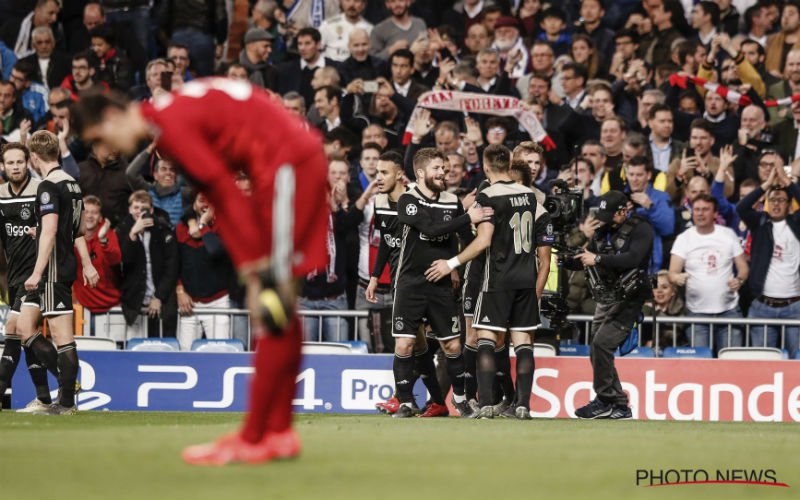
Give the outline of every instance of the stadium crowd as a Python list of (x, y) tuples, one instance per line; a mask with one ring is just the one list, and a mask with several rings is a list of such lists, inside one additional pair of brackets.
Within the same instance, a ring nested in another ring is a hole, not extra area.
[[(124, 92), (133, 100), (158, 99), (200, 77), (218, 75), (262, 87), (324, 136), (330, 188), (329, 265), (307, 276), (301, 295), (300, 309), (333, 311), (359, 309), (371, 313), (356, 330), (344, 318), (306, 318), (307, 339), (352, 340), (354, 330), (377, 352), (392, 352), (391, 283), (388, 268), (380, 278), (375, 303), (364, 300), (380, 239), (374, 223), (378, 157), (393, 149), (403, 154), (431, 145), (448, 157), (447, 190), (469, 200), (484, 177), (481, 151), (495, 143), (513, 148), (532, 139), (547, 145), (541, 162), (531, 162), (532, 185), (546, 193), (557, 178), (582, 192), (586, 216), (572, 236), (593, 235), (592, 210), (608, 190), (623, 191), (656, 233), (649, 271), (658, 278), (648, 315), (800, 319), (800, 186), (800, 4), (795, 0), (646, 0), (545, 2), (541, 0), (325, 0), (104, 0), (98, 1), (0, 0), (0, 131), (3, 143), (24, 143), (34, 130), (47, 129), (59, 136), (63, 168), (77, 179), (85, 196), (84, 224), (91, 255), (102, 280), (96, 289), (75, 283), (75, 298), (85, 308), (98, 315), (121, 304), (125, 318), (124, 338), (153, 335), (177, 336), (184, 349), (198, 337), (229, 338), (232, 326), (227, 318), (202, 314), (204, 308), (242, 307), (243, 295), (216, 232), (214, 210), (154, 143), (142, 145), (140, 154), (127, 158), (99, 143), (86, 144), (75, 134), (70, 111), (89, 89)], [(513, 118), (449, 110), (419, 111), (416, 104), (429, 90), (449, 90), (518, 98), (541, 124), (547, 137), (533, 137)], [(756, 327), (749, 331), (714, 327), (713, 346), (767, 345), (797, 351), (800, 330)], [(709, 325), (694, 325), (691, 331), (679, 325), (661, 332), (657, 346), (711, 344)], [(595, 308), (583, 271), (569, 272), (568, 303), (572, 312), (591, 314)], [(249, 180), (242, 174), (236, 181), (247, 192)]]

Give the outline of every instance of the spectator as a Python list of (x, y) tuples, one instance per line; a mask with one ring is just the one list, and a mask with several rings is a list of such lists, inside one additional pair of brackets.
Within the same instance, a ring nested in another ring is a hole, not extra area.
[(766, 60), (765, 64), (767, 71), (773, 72), (777, 72), (784, 68), (784, 60), (788, 61), (787, 47), (794, 49), (800, 48), (800, 5), (794, 1), (790, 0), (784, 4), (781, 12), (780, 23), (780, 31), (769, 36), (765, 47), (766, 53)]
[[(578, 110), (580, 105), (586, 97), (586, 84), (588, 77), (587, 68), (581, 64), (575, 63), (567, 63), (562, 67), (561, 74), (562, 85), (565, 96), (565, 101), (568, 106), (574, 110)], [(597, 1), (595, 0), (588, 0), (591, 2)]]
[(13, 68), (9, 80), (14, 84), (20, 101), (24, 110), (30, 114), (34, 123), (37, 124), (42, 120), (47, 112), (47, 89), (39, 83), (31, 80), (35, 74), (35, 69), (28, 61), (18, 61)]
[(603, 167), (609, 171), (617, 169), (621, 167), (623, 158), (622, 150), (628, 131), (627, 125), (623, 119), (618, 116), (611, 116), (604, 119), (601, 124), (600, 142), (605, 149), (606, 153), (606, 158)]
[(366, 0), (341, 0), (340, 4), (342, 13), (326, 19), (322, 23), (319, 27), (322, 40), (323, 55), (334, 61), (342, 62), (350, 57), (349, 44), (349, 39), (352, 32), (358, 28), (369, 34), (374, 26), (361, 16), (366, 8)]
[(356, 28), (351, 31), (349, 36), (348, 43), (349, 57), (342, 63), (341, 70), (343, 81), (350, 85), (354, 84), (361, 86), (352, 89), (348, 92), (363, 92), (363, 82), (375, 80), (378, 77), (387, 74), (386, 62), (370, 55), (370, 40), (369, 33), (362, 29)]
[[(226, 309), (230, 307), (229, 287), (234, 270), (217, 233), (215, 222), (214, 210), (202, 193), (195, 193), (191, 210), (181, 219), (176, 228), (180, 266), (177, 294), (179, 312), (182, 316), (177, 336), (182, 350), (190, 350), (193, 341), (203, 337), (210, 339), (231, 339), (230, 318), (223, 314), (202, 314), (205, 309)], [(198, 269), (204, 270), (199, 274)]]
[(303, 96), (307, 107), (312, 106), (314, 95), (311, 81), (317, 68), (336, 65), (333, 61), (323, 56), (320, 49), (321, 37), (320, 32), (313, 28), (304, 28), (299, 31), (296, 40), (298, 52), (300, 56), (300, 60), (286, 61), (278, 67), (280, 76), (279, 91), (282, 95), (290, 91), (296, 91)]
[[(712, 154), (715, 138), (714, 128), (711, 123), (704, 119), (696, 119), (691, 124), (689, 147), (684, 150), (682, 157), (674, 160), (670, 163), (667, 173), (667, 191), (672, 200), (673, 204), (679, 201), (682, 186), (696, 175), (704, 177), (710, 185), (715, 176), (720, 164), (719, 158)], [(734, 193), (734, 182), (733, 177), (725, 178), (725, 197), (731, 197)], [(692, 156), (687, 156), (691, 150)]]
[[(678, 236), (672, 248), (669, 269), (670, 281), (678, 286), (686, 286), (686, 305), (689, 316), (728, 318), (740, 318), (741, 314), (738, 303), (739, 297), (737, 292), (748, 276), (749, 268), (738, 238), (732, 229), (715, 224), (717, 216), (717, 203), (714, 197), (703, 194), (693, 200), (692, 218), (694, 226)], [(743, 345), (739, 327), (714, 325), (715, 338), (709, 339), (710, 325), (694, 323), (687, 332), (691, 345), (712, 347), (716, 351), (722, 348)]]
[[(104, 9), (106, 21), (117, 31), (130, 31), (139, 46), (145, 51), (149, 51), (154, 48), (155, 42), (151, 34), (152, 25), (151, 16), (151, 3), (146, 0), (100, 0), (101, 5)], [(161, 2), (162, 5), (168, 2)]]
[(171, 42), (167, 49), (167, 59), (174, 62), (175, 66), (175, 73), (179, 76), (182, 81), (190, 81), (193, 77), (190, 68), (191, 65), (190, 52), (188, 47), (179, 43)]
[(228, 79), (245, 82), (250, 82), (247, 70), (242, 64), (238, 63), (233, 63), (228, 66), (225, 75)]
[(177, 170), (171, 162), (157, 156), (153, 174), (154, 182), (148, 182), (144, 177), (143, 173), (156, 147), (155, 143), (151, 143), (145, 150), (138, 154), (126, 169), (125, 174), (131, 189), (135, 191), (143, 190), (148, 193), (152, 205), (165, 213), (169, 222), (174, 227), (184, 214), (184, 203), (188, 193), (188, 189), (182, 189), (178, 182)]
[(125, 174), (128, 163), (117, 151), (110, 150), (106, 145), (96, 142), (91, 145), (91, 153), (86, 161), (79, 163), (80, 176), (78, 180), (83, 195), (93, 195), (99, 198), (107, 219), (111, 224), (115, 228), (128, 212), (128, 199), (132, 191)]
[(585, 0), (581, 2), (579, 14), (582, 21), (575, 30), (575, 34), (582, 34), (590, 37), (595, 47), (596, 53), (605, 55), (611, 53), (614, 39), (614, 32), (603, 26), (603, 20), (605, 15), (604, 0)]
[(718, 24), (721, 31), (731, 37), (736, 36), (740, 31), (739, 27), (740, 21), (740, 15), (736, 8), (732, 4), (732, 0), (715, 0), (715, 3), (719, 6), (720, 14), (720, 20)]
[(21, 20), (13, 18), (5, 20), (0, 28), (0, 37), (8, 47), (13, 47), (14, 52), (19, 59), (24, 58), (34, 53), (34, 47), (32, 47), (32, 31), (39, 27), (50, 27), (56, 23), (60, 8), (60, 3), (56, 0), (37, 0), (34, 9), (25, 18)]
[(49, 89), (55, 88), (60, 85), (64, 78), (68, 76), (70, 72), (70, 61), (69, 57), (55, 47), (56, 42), (55, 37), (51, 28), (47, 26), (42, 26), (34, 29), (32, 33), (32, 41), (35, 52), (21, 59), (32, 64), (36, 71), (33, 80), (40, 82)]
[(717, 155), (720, 146), (734, 143), (737, 139), (737, 135), (739, 127), (739, 118), (736, 113), (727, 111), (727, 104), (724, 98), (716, 92), (706, 92), (704, 100), (705, 104), (705, 111), (702, 117), (709, 123), (710, 131), (719, 146), (712, 146), (712, 151)]
[(412, 107), (423, 93), (431, 89), (411, 79), (414, 73), (414, 55), (409, 49), (398, 49), (391, 54), (389, 61), (391, 76), (391, 83), (396, 93), (412, 102)]
[[(737, 207), (737, 211), (749, 230), (752, 240), (750, 251), (752, 272), (748, 283), (754, 299), (748, 312), (749, 318), (788, 319), (797, 319), (800, 311), (800, 213), (790, 214), (790, 206), (800, 199), (800, 188), (784, 172), (782, 158), (772, 150), (766, 150), (761, 155), (760, 162), (768, 166), (770, 172), (766, 180), (741, 200)], [(765, 333), (763, 326), (753, 326), (750, 331), (750, 345), (784, 348), (793, 356), (800, 346), (800, 329), (796, 327), (784, 327), (782, 339), (778, 327), (770, 326)], [(754, 205), (766, 194), (767, 208), (762, 212), (755, 209)]]
[(571, 42), (571, 37), (566, 28), (566, 17), (563, 12), (559, 7), (550, 7), (543, 12), (541, 17), (540, 26), (543, 32), (539, 35), (537, 39), (548, 43), (551, 47), (556, 57), (563, 55), (568, 54)]
[(148, 61), (145, 72), (145, 83), (140, 85), (134, 86), (130, 91), (130, 95), (132, 99), (141, 101), (149, 99), (159, 90), (163, 90), (161, 86), (162, 82), (161, 76), (167, 69), (167, 61), (161, 58)]
[[(113, 26), (107, 22), (106, 11), (100, 3), (89, 1), (84, 7), (82, 21), (82, 29), (68, 34), (73, 41), (70, 46), (73, 51), (88, 50), (92, 44), (88, 33), (99, 27), (105, 27), (112, 30), (115, 39), (115, 43), (130, 59), (132, 71), (139, 77), (143, 74), (147, 60), (147, 47), (141, 45), (132, 24), (128, 22), (117, 22)], [(110, 0), (115, 3), (121, 0)]]
[(693, 29), (697, 30), (697, 40), (709, 50), (713, 38), (718, 33), (716, 28), (719, 24), (720, 18), (720, 8), (716, 3), (710, 0), (703, 0), (698, 3), (692, 8), (691, 17), (691, 25)]
[(176, 289), (179, 270), (178, 249), (174, 233), (164, 215), (154, 211), (151, 196), (145, 191), (139, 190), (132, 193), (129, 199), (129, 212), (116, 229), (122, 256), (122, 280), (121, 285), (123, 313), (127, 324), (125, 339), (145, 337), (176, 337), (177, 312)]
[(656, 190), (651, 183), (654, 171), (649, 161), (644, 157), (635, 157), (625, 166), (625, 172), (627, 183), (625, 191), (629, 196), (635, 207), (634, 213), (644, 218), (652, 225), (654, 234), (650, 271), (654, 273), (662, 268), (663, 258), (663, 239), (672, 235), (674, 230), (674, 213), (670, 205), (668, 195), (662, 191)]
[(506, 69), (500, 67), (501, 61), (499, 54), (495, 49), (483, 49), (478, 54), (476, 63), (478, 74), (477, 83), (481, 90), (489, 94), (494, 94), (516, 96), (517, 93), (512, 84)]
[(686, 24), (682, 7), (678, 0), (664, 0), (661, 4), (657, 3), (650, 13), (654, 27), (656, 28), (656, 33), (652, 43), (648, 45), (645, 60), (653, 67), (657, 67), (669, 61), (673, 42), (682, 37), (682, 32), (675, 26), (681, 26)]
[(476, 55), (481, 50), (487, 48), (491, 45), (492, 41), (486, 28), (483, 24), (477, 23), (470, 26), (467, 30), (466, 36), (464, 39), (464, 43), (467, 53), (466, 55)]
[[(521, 95), (527, 96), (529, 92), (528, 88), (531, 82), (531, 79), (534, 74), (540, 75), (548, 80), (550, 89), (554, 90), (556, 95), (563, 95), (563, 90), (561, 86), (560, 76), (556, 76), (555, 65), (554, 66), (555, 58), (554, 52), (550, 44), (545, 41), (537, 40), (532, 45), (530, 51), (530, 57), (532, 72), (517, 80), (517, 89)], [(555, 127), (555, 124), (550, 123), (548, 127)], [(550, 96), (544, 95), (545, 99)]]
[(4, 81), (0, 80), (0, 134), (6, 142), (25, 142), (25, 139), (21, 140), (22, 136), (27, 136), (27, 132), (31, 130), (32, 123), (31, 117), (16, 100), (16, 88), (14, 84), (8, 81)]
[(97, 60), (93, 52), (82, 52), (73, 56), (72, 61), (72, 73), (62, 81), (61, 86), (69, 91), (72, 101), (78, 101), (81, 93), (96, 89), (106, 91), (109, 87), (107, 83), (96, 79)]
[(455, 4), (453, 8), (444, 12), (442, 18), (442, 24), (453, 27), (454, 35), (457, 39), (463, 39), (466, 33), (468, 34), (473, 26), (479, 26), (483, 27), (485, 32), (485, 27), (481, 24), (484, 16), (483, 9), (486, 3), (481, 0), (465, 0)]
[[(103, 217), (100, 197), (86, 194), (83, 199), (84, 209), (82, 219), (83, 233), (93, 265), (99, 274), (99, 279), (95, 287), (88, 287), (80, 277), (76, 278), (73, 287), (75, 298), (79, 304), (90, 311), (95, 316), (91, 324), (91, 334), (98, 336), (109, 336), (118, 341), (125, 340), (114, 326), (112, 316), (102, 315), (112, 308), (120, 305), (121, 297), (120, 285), (121, 279), (120, 272), (121, 252), (117, 235), (111, 228), (111, 221)], [(80, 258), (76, 249), (76, 258)]]
[(391, 16), (375, 26), (371, 32), (371, 54), (383, 59), (388, 59), (391, 54), (400, 49), (407, 49), (420, 33), (425, 33), (426, 25), (422, 19), (410, 15), (409, 11), (411, 0), (386, 0), (386, 7), (390, 12)]
[(362, 146), (357, 176), (350, 183), (355, 185), (356, 189), (350, 189), (349, 192), (361, 192), (366, 191), (370, 184), (376, 180), (377, 170), (379, 158), (384, 150), (376, 143), (367, 143)]
[[(659, 316), (676, 317), (686, 316), (686, 310), (685, 303), (677, 286), (670, 281), (668, 271), (662, 270), (657, 273), (657, 283), (653, 290), (653, 300), (645, 304), (642, 313), (646, 318)], [(683, 324), (659, 324), (658, 335), (654, 333), (653, 323), (648, 322), (641, 325), (642, 330), (641, 341), (643, 345), (662, 350), (667, 347), (686, 345)]]
[[(620, 81), (624, 80), (624, 75), (629, 71), (632, 62), (636, 57), (636, 52), (639, 47), (639, 36), (636, 31), (623, 29), (616, 32), (614, 36), (615, 51), (611, 57), (609, 72), (610, 76)], [(605, 55), (610, 52), (600, 52)]]
[[(347, 188), (349, 181), (349, 166), (345, 161), (334, 160), (329, 163), (328, 179), (331, 190), (330, 202), (332, 211), (329, 224), (328, 245), (329, 262), (324, 269), (319, 269), (306, 276), (299, 303), (299, 309), (313, 311), (341, 311), (349, 309), (345, 292), (347, 259), (346, 244), (348, 233), (355, 231), (361, 217), (361, 213), (350, 212)], [(321, 317), (307, 316), (302, 319), (306, 341), (338, 341), (349, 340), (347, 321), (340, 317)], [(369, 196), (361, 204), (361, 210)]]
[(215, 53), (217, 46), (221, 46), (227, 39), (228, 20), (224, 2), (213, 0), (166, 0), (161, 3), (161, 11), (159, 16), (160, 26), (171, 44), (178, 44), (189, 48), (189, 55), (194, 64), (194, 68), (198, 76), (210, 76), (214, 71)]
[(677, 158), (680, 158), (685, 147), (684, 143), (672, 140), (673, 126), (673, 113), (669, 106), (665, 104), (654, 104), (650, 109), (648, 117), (648, 125), (650, 129), (650, 135), (649, 139), (650, 147), (650, 151), (655, 169), (662, 172), (668, 172), (669, 164)]
[(380, 125), (374, 124), (366, 127), (362, 133), (362, 147), (369, 143), (374, 143), (379, 145), (382, 151), (386, 151), (388, 147), (388, 139), (385, 131)]
[(449, 152), (447, 156), (450, 168), (447, 172), (445, 179), (446, 189), (449, 192), (458, 194), (462, 190), (466, 188), (465, 167), (465, 160), (463, 156), (456, 152)]
[(282, 100), (284, 107), (304, 120), (306, 116), (306, 107), (304, 98), (297, 92), (292, 91), (285, 94)]
[(111, 87), (126, 92), (130, 89), (133, 79), (131, 64), (127, 56), (124, 52), (114, 45), (114, 38), (110, 28), (106, 26), (99, 26), (88, 33), (91, 41), (91, 49), (97, 57), (99, 62), (98, 69), (96, 75), (97, 79), (105, 82)]
[(507, 70), (509, 78), (514, 79), (520, 78), (527, 73), (529, 65), (529, 55), (522, 37), (519, 23), (517, 19), (512, 17), (501, 17), (497, 22), (495, 26), (492, 47), (497, 50), (501, 60), (497, 62), (499, 67), (501, 63)]
[(747, 177), (757, 178), (757, 162), (760, 151), (774, 145), (781, 149), (785, 157), (793, 159), (795, 150), (795, 141), (787, 140), (790, 134), (787, 129), (787, 125), (794, 130), (794, 120), (789, 120), (783, 125), (779, 125), (770, 132), (767, 128), (766, 113), (762, 107), (752, 104), (747, 106), (742, 110), (740, 119), (741, 126), (737, 134), (738, 140), (735, 149), (738, 157), (734, 165), (734, 173), (737, 186)]
[[(767, 90), (768, 96), (774, 99), (779, 99), (791, 96), (800, 92), (800, 47), (790, 49), (786, 56), (781, 75), (782, 79), (770, 86)], [(769, 108), (769, 113), (770, 117), (769, 122), (773, 127), (783, 119), (789, 117), (790, 111), (786, 106)]]
[(342, 125), (340, 117), (340, 101), (342, 92), (340, 88), (329, 86), (325, 86), (316, 91), (314, 102), (315, 107), (320, 117), (323, 121), (318, 125), (323, 132), (327, 132)]
[(579, 64), (583, 65), (586, 69), (588, 79), (608, 79), (606, 72), (605, 66), (601, 64), (601, 58), (597, 51), (593, 40), (587, 35), (579, 34), (572, 37), (569, 54), (573, 62)]
[(772, 24), (767, 7), (759, 3), (756, 3), (745, 11), (744, 23), (745, 27), (744, 31), (746, 39), (750, 39), (756, 41), (762, 48), (766, 47), (768, 40), (768, 36), (772, 29)]
[(260, 87), (269, 89), (274, 91), (278, 91), (278, 84), (280, 76), (278, 70), (268, 61), (272, 50), (272, 45), (274, 38), (270, 33), (262, 29), (254, 28), (247, 31), (244, 40), (244, 47), (241, 52), (239, 58), (239, 62), (247, 71), (248, 77), (251, 83)]
[(78, 163), (86, 160), (90, 152), (87, 146), (75, 132), (74, 133), (70, 126), (71, 115), (74, 104), (70, 98), (70, 94), (68, 90), (60, 87), (56, 87), (50, 91), (48, 99), (50, 109), (48, 113), (52, 116), (52, 120), (47, 122), (45, 128), (57, 134), (62, 152), (62, 159), (65, 155), (69, 155), (74, 158), (75, 166), (74, 174), (69, 172), (74, 178), (79, 179), (79, 172)]

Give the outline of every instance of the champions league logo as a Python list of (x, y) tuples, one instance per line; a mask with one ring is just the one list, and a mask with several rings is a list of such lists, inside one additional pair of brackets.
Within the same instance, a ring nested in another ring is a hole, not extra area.
[(408, 205), (406, 208), (406, 213), (407, 215), (412, 216), (416, 215), (417, 211), (417, 207), (414, 205)]
[(42, 192), (40, 199), (42, 204), (47, 204), (50, 200), (50, 198), (49, 193), (45, 192), (43, 194)]

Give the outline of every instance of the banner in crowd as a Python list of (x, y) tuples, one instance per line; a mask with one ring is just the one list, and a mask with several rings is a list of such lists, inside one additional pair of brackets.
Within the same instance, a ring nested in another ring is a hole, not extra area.
[[(755, 421), (800, 421), (800, 361), (744, 361), (677, 359), (622, 359), (617, 360), (617, 368), (630, 399), (634, 418), (653, 420)], [(83, 351), (80, 356), (82, 390), (78, 397), (80, 410), (243, 411), (246, 405), (248, 376), (252, 373), (251, 354), (124, 352)], [(374, 413), (374, 405), (393, 396), (392, 356), (388, 355), (307, 355), (297, 379), (297, 393), (294, 405), (297, 412), (344, 413)], [(568, 418), (593, 396), (591, 367), (587, 357), (537, 358), (532, 400), (533, 415), (542, 418)], [(19, 409), (35, 396), (25, 364), (21, 363), (14, 378), (12, 406)], [(427, 394), (419, 381), (414, 392), (421, 405)]]
[(521, 100), (510, 96), (453, 91), (429, 91), (420, 96), (409, 121), (403, 139), (403, 144), (408, 144), (411, 140), (414, 122), (421, 108), (469, 113), (474, 113), (505, 117), (514, 117), (528, 133), (533, 140), (541, 144), (548, 150), (556, 149), (556, 146), (532, 111), (526, 107)]

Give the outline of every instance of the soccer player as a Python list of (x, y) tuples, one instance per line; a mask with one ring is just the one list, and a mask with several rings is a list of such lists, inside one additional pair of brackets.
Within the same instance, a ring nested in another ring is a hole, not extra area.
[[(301, 357), (302, 335), (300, 323), (294, 312), (299, 279), (327, 263), (327, 225), (329, 221), (327, 167), (320, 137), (266, 94), (247, 83), (218, 77), (187, 82), (176, 94), (161, 93), (148, 103), (129, 103), (116, 94), (92, 94), (81, 97), (77, 117), (85, 139), (99, 139), (127, 154), (135, 152), (138, 143), (156, 133), (160, 152), (176, 161), (215, 208), (220, 235), (247, 289), (247, 301), (257, 342), (254, 362), (256, 370), (251, 384), (249, 405), (243, 428), (210, 444), (187, 448), (182, 455), (187, 463), (199, 465), (221, 465), (234, 462), (263, 463), (274, 459), (296, 457), (300, 451), (300, 439), (291, 427), (292, 404)], [(246, 196), (235, 184), (237, 172), (244, 171), (252, 182), (252, 196)]]
[(402, 240), (395, 287), (395, 298), (393, 306), (393, 335), (396, 339), (394, 366), (395, 383), (400, 407), (393, 417), (404, 418), (414, 415), (413, 401), (414, 361), (412, 357), (418, 330), (424, 317), (431, 326), (433, 335), (438, 339), (447, 359), (447, 369), (453, 388), (453, 404), (462, 415), (469, 413), (464, 392), (465, 370), (460, 338), (460, 319), (449, 273), (436, 283), (428, 282), (424, 274), (431, 262), (451, 254), (456, 248), (455, 232), (466, 242), (472, 238), (470, 224), (488, 220), (492, 210), (474, 206), (465, 214), (460, 202), (454, 194), (445, 191), (445, 155), (432, 148), (425, 148), (416, 153), (413, 163), (417, 184), (399, 198), (397, 207), (398, 221), (402, 226)]
[[(381, 241), (369, 284), (365, 293), (366, 299), (371, 302), (376, 302), (375, 293), (379, 278), (388, 262), (392, 276), (395, 276), (400, 253), (401, 227), (397, 219), (397, 203), (401, 195), (406, 192), (403, 173), (403, 158), (398, 152), (388, 151), (379, 158), (376, 177), (378, 184), (379, 193), (375, 198), (375, 225), (381, 236)], [(435, 339), (429, 339), (421, 329), (417, 334), (414, 351), (415, 368), (413, 380), (415, 384), (417, 376), (421, 377), (430, 395), (430, 401), (418, 416), (423, 417), (442, 417), (450, 415), (445, 403), (444, 398), (436, 376), (436, 369), (433, 359), (437, 347)], [(395, 414), (401, 405), (395, 395), (390, 400), (376, 404), (377, 410), (391, 415)]]
[(480, 409), (477, 418), (493, 418), (493, 384), (495, 376), (495, 349), (499, 336), (509, 329), (517, 358), (516, 417), (520, 419), (530, 419), (530, 400), (534, 366), (532, 342), (532, 333), (539, 325), (538, 302), (536, 294), (536, 263), (534, 221), (538, 205), (533, 192), (527, 187), (515, 182), (509, 175), (511, 152), (503, 145), (489, 145), (484, 152), (484, 171), (492, 184), (477, 196), (478, 205), (495, 209), (493, 217), (478, 226), (477, 238), (458, 255), (448, 260), (436, 259), (425, 273), (427, 279), (436, 284), (464, 262), (472, 260), (482, 252), (486, 252), (486, 265), (482, 288), (474, 314), (473, 326), (478, 332), (477, 374)]
[[(35, 204), (39, 180), (31, 178), (28, 168), (30, 155), (27, 147), (19, 143), (5, 144), (2, 150), (2, 161), (8, 182), (0, 186), (0, 223), (3, 228), (0, 236), (8, 265), (8, 302), (10, 307), (5, 327), (5, 344), (0, 363), (0, 396), (4, 394), (11, 381), (20, 359), (23, 346), (17, 331), (17, 321), (25, 293), (24, 282), (32, 273), (36, 257), (36, 246), (35, 239), (36, 219)], [(30, 412), (42, 410), (51, 403), (46, 370), (28, 345), (24, 346), (27, 366), (36, 390), (37, 397), (19, 412)], [(54, 352), (54, 348), (50, 344), (50, 350)]]
[[(34, 413), (68, 415), (76, 413), (75, 388), (79, 365), (73, 329), (72, 285), (77, 275), (77, 260), (73, 249), (77, 248), (83, 264), (83, 277), (91, 286), (95, 285), (99, 277), (91, 262), (86, 243), (80, 235), (80, 225), (82, 210), (82, 196), (79, 184), (59, 167), (60, 148), (57, 136), (49, 131), (36, 131), (28, 142), (31, 165), (42, 174), (42, 180), (38, 185), (35, 200), (37, 224), (35, 263), (30, 274), (24, 282), (25, 294), (21, 301), (21, 311), (17, 321), (17, 330), (21, 339), (50, 372), (58, 372), (59, 388), (59, 401)], [(42, 315), (47, 317), (51, 335), (58, 349), (55, 353), (52, 344), (37, 331)]]

